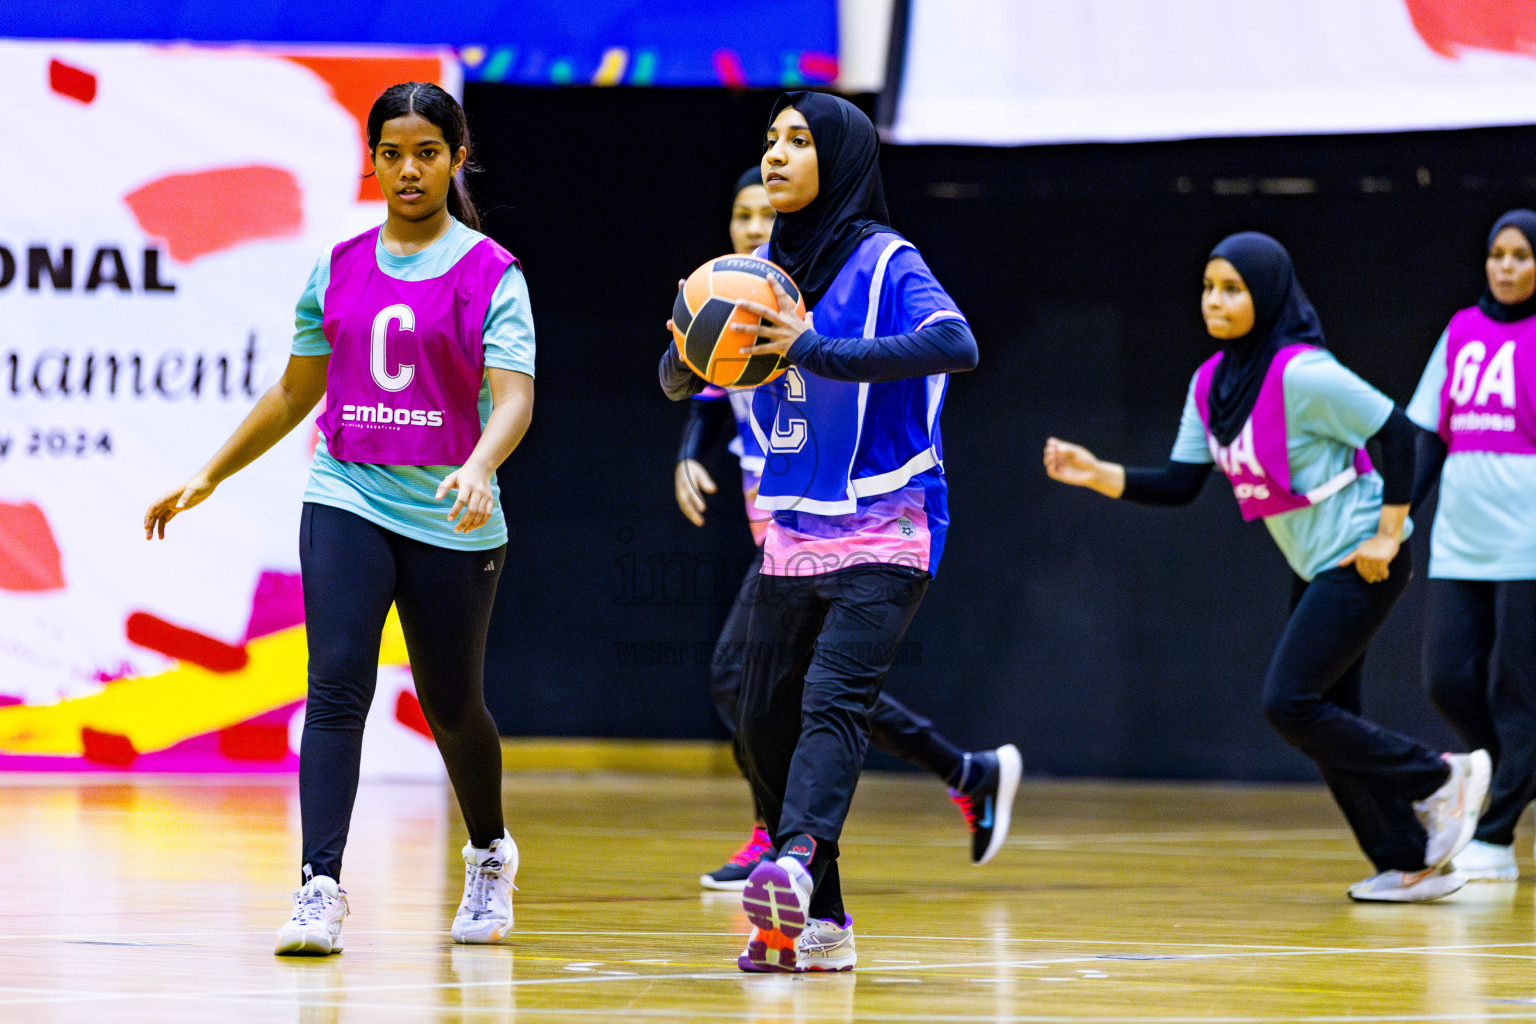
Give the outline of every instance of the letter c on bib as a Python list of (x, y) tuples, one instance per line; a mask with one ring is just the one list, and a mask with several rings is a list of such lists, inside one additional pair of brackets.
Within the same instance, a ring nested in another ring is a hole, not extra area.
[(414, 333), (414, 314), (410, 307), (404, 304), (397, 304), (386, 307), (378, 313), (372, 325), (370, 352), (370, 370), (372, 378), (379, 387), (390, 392), (401, 391), (410, 384), (414, 375), (414, 364), (401, 364), (396, 375), (389, 375), (387, 368), (386, 338), (390, 321), (399, 321), (401, 331)]
[[(778, 453), (798, 453), (805, 446), (808, 436), (808, 422), (802, 418), (790, 416), (781, 417), (776, 409), (768, 445), (770, 451)], [(805, 384), (798, 367), (789, 367), (785, 377), (787, 402), (802, 403), (806, 401)]]

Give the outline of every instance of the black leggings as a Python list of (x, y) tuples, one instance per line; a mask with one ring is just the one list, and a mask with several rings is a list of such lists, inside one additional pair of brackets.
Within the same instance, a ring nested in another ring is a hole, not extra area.
[(1429, 692), (1438, 709), (1471, 749), (1488, 749), (1494, 768), (1488, 811), (1479, 821), (1476, 838), (1489, 844), (1511, 845), (1517, 820), (1536, 795), (1536, 580), (1490, 581), (1430, 579), (1428, 589), (1428, 621), (1424, 644), (1424, 665)]
[(1278, 733), (1315, 763), (1363, 849), (1378, 870), (1418, 871), (1424, 868), (1426, 833), (1413, 812), (1412, 802), (1428, 796), (1447, 780), (1449, 769), (1436, 751), (1373, 723), (1361, 716), (1361, 687), (1365, 650), (1412, 576), (1412, 562), (1405, 544), (1390, 565), (1388, 580), (1367, 584), (1353, 567), (1336, 568), (1318, 574), (1310, 583), (1297, 579), (1293, 591), (1292, 612), (1269, 666), (1263, 696), (1265, 717)]
[[(877, 749), (928, 771), (953, 786), (962, 781), (958, 777), (966, 753), (935, 729), (931, 721), (882, 692), (870, 714), (869, 743)], [(739, 592), (716, 643), (711, 669), (711, 696), (718, 715), (732, 735), (735, 759), (745, 778), (746, 770), (736, 727), (751, 605), (757, 593), (763, 554), (760, 546), (739, 588)], [(756, 811), (759, 822), (764, 818), (759, 807)]]
[(843, 909), (837, 865), (838, 843), (867, 750), (870, 716), (897, 648), (932, 579), (928, 572), (891, 565), (864, 565), (810, 577), (760, 576), (757, 594), (750, 607), (737, 733), (747, 777), (769, 833), (778, 847), (797, 834), (810, 834), (818, 843), (810, 868), (815, 884), (810, 906), (811, 916), (842, 921)]
[(487, 630), (506, 548), (462, 552), (405, 538), (340, 508), (305, 502), (301, 525), (300, 547), (308, 649), (308, 696), (300, 758), (300, 793), (304, 862), (315, 874), (338, 878), (357, 787), (364, 722), (375, 691), (382, 630), (391, 604), (397, 606), (420, 704), (446, 765), (473, 845), (484, 849), (503, 835), (499, 733), (483, 699), (483, 675)]

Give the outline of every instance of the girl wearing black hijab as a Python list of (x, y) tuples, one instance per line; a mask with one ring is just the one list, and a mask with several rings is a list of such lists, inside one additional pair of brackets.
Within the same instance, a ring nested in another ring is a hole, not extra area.
[[(752, 391), (710, 387), (692, 399), (674, 473), (675, 496), (681, 512), (697, 526), (704, 526), (705, 493), (715, 493), (716, 486), (700, 459), (728, 418), (733, 428), (729, 448), (738, 457), (753, 540), (759, 546), (716, 642), (710, 670), (711, 695), (718, 714), (732, 735), (735, 731), (750, 608), (759, 587), (761, 551), (769, 516), (754, 509), (765, 456), (749, 424)], [(1010, 743), (993, 750), (963, 751), (935, 728), (931, 721), (882, 692), (870, 713), (870, 742), (878, 749), (944, 779), (970, 831), (972, 863), (979, 866), (990, 860), (1005, 842), (1022, 765), (1018, 749)], [(776, 214), (768, 199), (759, 165), (738, 177), (733, 193), (730, 238), (737, 254), (751, 253), (768, 240)], [(741, 891), (757, 864), (776, 849), (759, 811), (750, 837), (724, 865), (699, 877), (706, 889)]]
[[(857, 108), (833, 96), (795, 91), (780, 98), (774, 107), (761, 166), (770, 201), (778, 212), (769, 244), (757, 251), (786, 270), (805, 296), (807, 319), (742, 302), (761, 322), (742, 331), (743, 351), (780, 356), (789, 366), (783, 376), (754, 390), (749, 427), (767, 455), (755, 507), (770, 514), (758, 591), (751, 605), (737, 722), (742, 761), (775, 849), (748, 877), (742, 903), (754, 929), (738, 965), (749, 971), (847, 970), (856, 964), (851, 920), (843, 904), (838, 875), (839, 839), (868, 743), (870, 715), (897, 649), (940, 560), (949, 519), (939, 426), (948, 373), (974, 368), (977, 346), (963, 317), (911, 244), (887, 226), (875, 129)], [(660, 371), (663, 389), (676, 400), (703, 388), (669, 346)], [(781, 310), (795, 303), (780, 289)]]
[[(1045, 469), (1053, 479), (1146, 504), (1183, 505), (1194, 499), (1215, 463), (1229, 478), (1245, 519), (1262, 518), (1296, 575), (1291, 614), (1266, 675), (1263, 700), (1267, 720), (1282, 736), (1314, 761), (1377, 873), (1348, 889), (1356, 900), (1406, 902), (1434, 899), (1459, 889), (1466, 879), (1449, 868), (1452, 858), (1469, 842), (1489, 784), (1488, 754), (1444, 755), (1364, 719), (1359, 712), (1363, 653), (1411, 577), (1407, 512), (1413, 477), (1414, 428), (1392, 401), (1338, 363), (1326, 349), (1320, 325), (1282, 245), (1266, 235), (1247, 231), (1224, 239), (1209, 255), (1201, 306), (1208, 332), (1222, 345), (1194, 374), (1170, 462), (1160, 469), (1131, 468), (1097, 459), (1087, 449), (1051, 438), (1045, 448)], [(1376, 471), (1362, 449), (1373, 436), (1381, 445), (1384, 465)]]
[(1477, 304), (1454, 314), (1436, 346), (1406, 414), (1429, 433), (1420, 434), (1418, 488), (1426, 494), (1439, 480), (1440, 494), (1432, 532), (1424, 661), (1427, 686), (1437, 707), (1470, 747), (1487, 747), (1495, 762), (1489, 804), (1472, 841), (1453, 864), (1471, 879), (1514, 880), (1519, 876), (1513, 845), (1516, 822), (1536, 794), (1536, 257), (1536, 212), (1518, 208), (1501, 216), (1489, 232), (1485, 261), (1487, 286)]

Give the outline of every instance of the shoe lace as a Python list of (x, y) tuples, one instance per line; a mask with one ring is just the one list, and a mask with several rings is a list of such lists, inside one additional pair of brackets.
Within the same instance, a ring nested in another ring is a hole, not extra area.
[(500, 878), (504, 864), (498, 859), (490, 859), (479, 865), (466, 867), (466, 900), (471, 916), (476, 918), (491, 912), (491, 903), (495, 888), (495, 882)]
[(311, 884), (295, 892), (296, 906), (293, 919), (301, 924), (322, 923), (328, 915), (331, 905), (335, 902), (341, 903), (344, 916), (348, 911), (344, 895), (339, 895), (335, 901), (316, 885)]
[(976, 832), (979, 815), (971, 795), (949, 789), (949, 798), (960, 810), (970, 831)]
[(771, 850), (772, 844), (765, 830), (761, 828), (756, 828), (750, 838), (729, 858), (729, 863), (738, 866), (745, 866), (755, 863)]

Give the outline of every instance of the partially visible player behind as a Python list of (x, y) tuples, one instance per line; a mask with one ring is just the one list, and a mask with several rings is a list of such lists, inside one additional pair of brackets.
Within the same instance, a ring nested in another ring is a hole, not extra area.
[[(751, 390), (728, 390), (711, 386), (691, 400), (674, 474), (675, 497), (681, 511), (695, 526), (703, 526), (707, 495), (716, 493), (716, 484), (700, 460), (721, 431), (728, 414), (734, 417), (735, 433), (728, 446), (740, 464), (747, 516), (757, 550), (717, 641), (711, 668), (711, 693), (717, 712), (734, 740), (750, 603), (757, 589), (768, 517), (754, 507), (765, 455), (748, 423), (752, 398)], [(966, 752), (933, 728), (932, 723), (882, 692), (870, 716), (870, 742), (877, 748), (935, 774), (945, 782), (971, 833), (971, 862), (978, 866), (990, 860), (1005, 842), (1022, 768), (1021, 752), (1011, 743), (992, 750)], [(776, 213), (764, 187), (760, 167), (753, 167), (738, 178), (733, 194), (729, 236), (736, 254), (749, 254), (768, 241)], [(752, 836), (720, 867), (699, 877), (705, 889), (740, 890), (759, 861), (774, 849), (760, 809), (756, 809)], [(742, 752), (732, 744), (739, 766)]]
[(1536, 251), (1536, 212), (1520, 208), (1503, 214), (1491, 229), (1485, 254), (1486, 289), (1475, 305), (1456, 313), (1440, 338), (1406, 414), (1428, 432), (1419, 436), (1418, 499), (1438, 482), (1440, 493), (1431, 538), (1424, 662), (1429, 692), (1437, 707), (1470, 747), (1489, 749), (1494, 763), (1489, 805), (1470, 844), (1455, 858), (1454, 867), (1473, 880), (1513, 881), (1520, 875), (1513, 845), (1516, 824), (1536, 795)]

